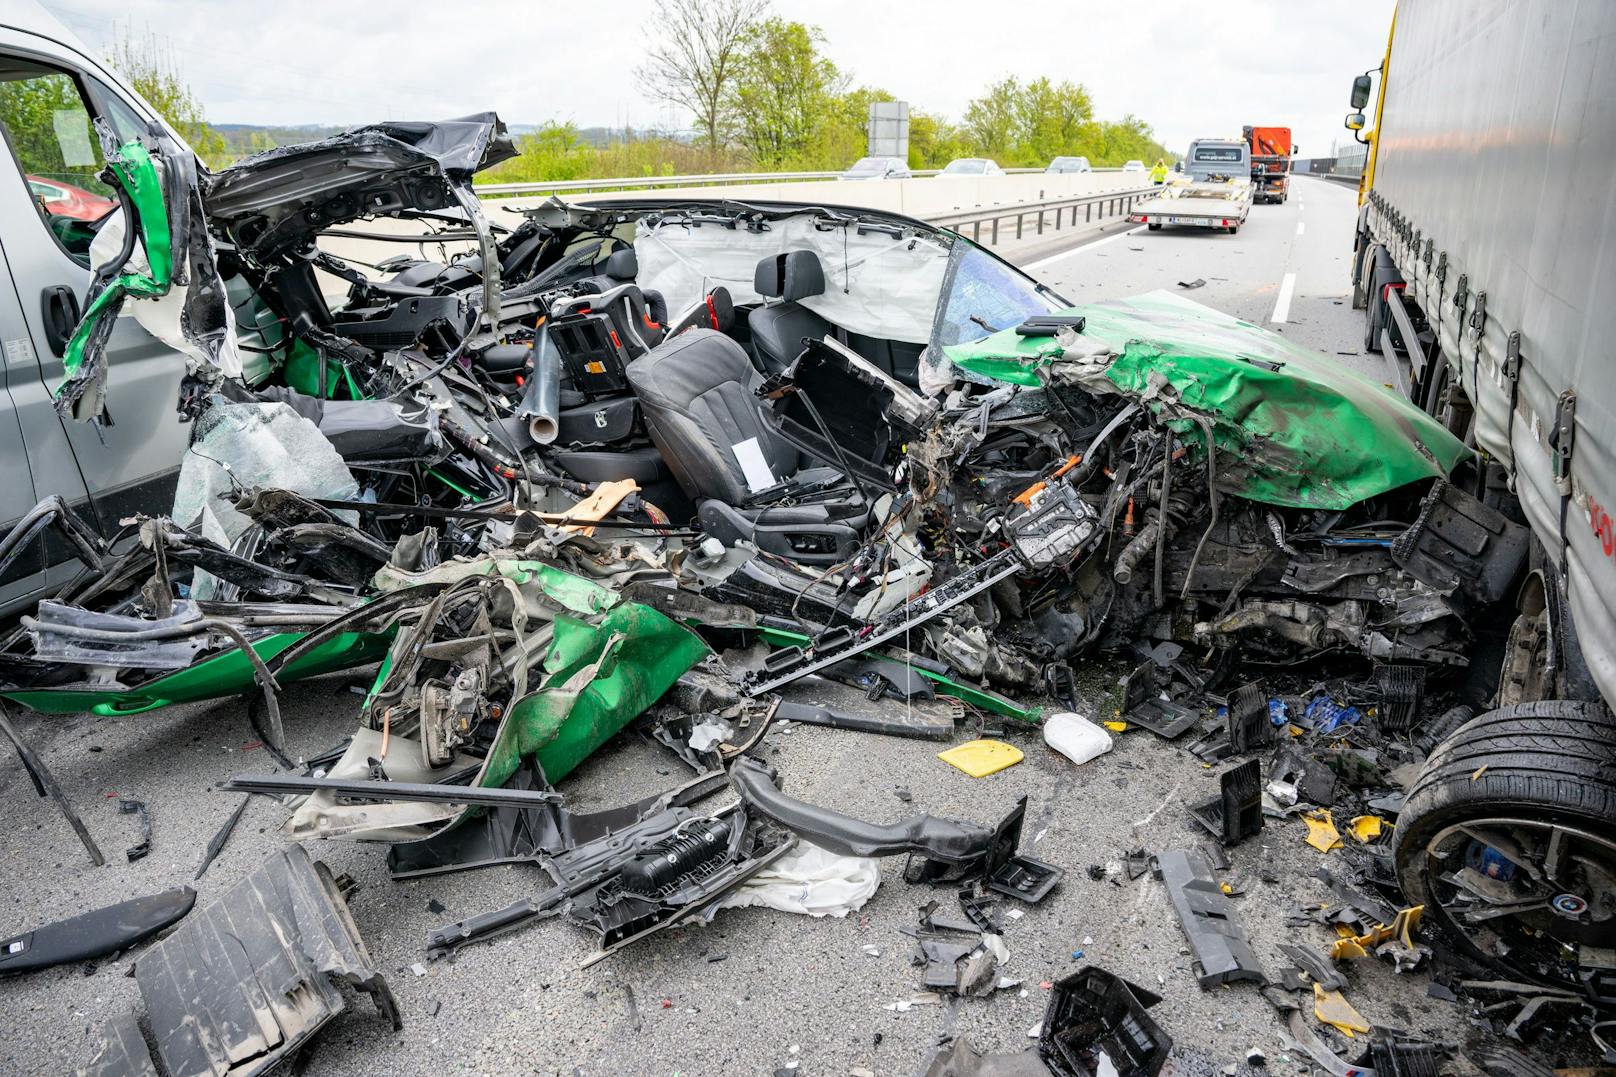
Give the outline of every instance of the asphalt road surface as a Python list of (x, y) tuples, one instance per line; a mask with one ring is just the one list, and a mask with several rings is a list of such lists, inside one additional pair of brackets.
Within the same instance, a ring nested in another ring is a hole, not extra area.
[[(887, 1008), (917, 994), (904, 928), (915, 925), (917, 905), (953, 894), (904, 885), (901, 860), (884, 861), (882, 887), (859, 913), (822, 921), (759, 909), (721, 912), (712, 923), (663, 933), (583, 970), (593, 939), (563, 920), (545, 921), (438, 963), (424, 963), (423, 942), (430, 927), (504, 905), (544, 887), (538, 868), (514, 865), (396, 884), (385, 875), (385, 846), (315, 842), (311, 853), (360, 884), (350, 906), (370, 949), (398, 997), (405, 1024), (396, 1034), (361, 997), (315, 1039), (302, 1072), (319, 1075), (491, 1073), (696, 1075), (797, 1073), (806, 1076), (915, 1073), (940, 1035), (965, 1033), (983, 1050), (1021, 1050), (1044, 1013), (1048, 983), (1092, 962), (1162, 994), (1155, 1018), (1178, 1041), (1181, 1074), (1216, 1074), (1260, 1048), (1273, 1074), (1306, 1073), (1306, 1064), (1284, 1048), (1276, 1013), (1251, 984), (1202, 991), (1161, 883), (1106, 876), (1127, 850), (1188, 847), (1204, 840), (1184, 807), (1216, 792), (1209, 768), (1139, 730), (1119, 737), (1114, 751), (1078, 768), (1047, 748), (1035, 731), (1011, 729), (1004, 735), (1027, 754), (1021, 765), (975, 780), (936, 759), (937, 744), (801, 727), (770, 734), (763, 757), (781, 770), (787, 792), (880, 822), (920, 810), (992, 824), (1022, 796), (1029, 798), (1025, 851), (1067, 869), (1059, 890), (1006, 927), (1013, 987), (980, 1001)], [(110, 858), (106, 868), (92, 868), (61, 817), (33, 789), (8, 753), (0, 752), (0, 935), (191, 880), (205, 844), (238, 801), (209, 787), (234, 773), (269, 771), (238, 700), (223, 700), (124, 718), (17, 716)], [(1074, 301), (1120, 296), (1204, 278), (1187, 296), (1333, 353), (1357, 350), (1361, 324), (1346, 304), (1353, 193), (1322, 180), (1300, 180), (1286, 206), (1257, 206), (1239, 235), (1114, 230), (1036, 268)], [(130, 969), (136, 955), (0, 980), (0, 1074), (66, 1074), (88, 1059), (90, 1030), (138, 1001)], [(1227, 878), (1244, 890), (1235, 900), (1263, 962), (1277, 969), (1282, 942), (1328, 943), (1324, 927), (1290, 923), (1300, 903), (1330, 900), (1314, 873), (1330, 860), (1304, 844), (1304, 825), (1292, 819), (1233, 849)], [(1371, 1022), (1462, 1044), (1469, 1032), (1464, 1011), (1426, 996), (1428, 980), (1368, 958), (1350, 966), (1347, 996)], [(685, 780), (683, 764), (631, 731), (610, 743), (562, 786), (577, 809), (625, 803)], [(292, 685), (284, 695), (286, 726), (295, 751), (312, 756), (352, 730), (363, 674)], [(270, 798), (254, 798), (238, 832), (196, 888), (206, 902), (256, 865), (277, 842), (286, 810)], [(114, 795), (146, 799), (155, 818), (151, 855), (126, 864), (121, 850), (136, 839), (134, 817), (118, 815)], [(1109, 717), (1117, 670), (1099, 663), (1083, 670), (1090, 716)]]

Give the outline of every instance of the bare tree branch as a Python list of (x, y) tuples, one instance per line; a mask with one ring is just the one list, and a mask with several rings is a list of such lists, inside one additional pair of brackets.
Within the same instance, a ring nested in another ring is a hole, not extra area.
[(650, 41), (645, 62), (636, 68), (636, 79), (647, 96), (689, 110), (695, 117), (696, 126), (715, 161), (727, 135), (725, 112), (727, 93), (746, 28), (766, 12), (769, 0), (657, 0), (652, 18), (646, 24)]

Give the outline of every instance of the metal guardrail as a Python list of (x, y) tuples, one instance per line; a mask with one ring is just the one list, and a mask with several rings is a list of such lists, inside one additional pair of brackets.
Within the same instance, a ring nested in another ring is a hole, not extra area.
[(972, 228), (970, 239), (980, 243), (983, 224), (990, 225), (989, 246), (999, 243), (1000, 221), (1015, 219), (1015, 239), (1023, 238), (1027, 216), (1036, 218), (1035, 235), (1044, 235), (1046, 215), (1054, 213), (1053, 230), (1060, 230), (1069, 207), (1072, 227), (1078, 224), (1078, 209), (1084, 210), (1084, 223), (1129, 213), (1138, 199), (1156, 194), (1159, 188), (1156, 184), (1137, 188), (1059, 199), (986, 208), (928, 218), (928, 223), (940, 225), (962, 233), (966, 225)]
[[(491, 184), (475, 184), (474, 191), (480, 196), (542, 194), (589, 193), (662, 187), (693, 187), (732, 184), (759, 184), (798, 181), (836, 180), (843, 174), (841, 170), (764, 173), (730, 173), (609, 178), (564, 181)], [(1023, 174), (1044, 173), (1041, 168), (1009, 168), (1002, 170), (1007, 174)], [(940, 175), (940, 170), (914, 170), (911, 175), (916, 179)], [(1121, 168), (1094, 168), (1093, 172), (1119, 172)]]

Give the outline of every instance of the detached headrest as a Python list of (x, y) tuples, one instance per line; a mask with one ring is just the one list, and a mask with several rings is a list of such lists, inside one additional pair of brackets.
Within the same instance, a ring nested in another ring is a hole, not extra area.
[(609, 255), (605, 263), (604, 274), (611, 278), (622, 281), (631, 281), (636, 279), (638, 272), (637, 256), (632, 248), (622, 248)]
[(813, 251), (798, 250), (763, 259), (757, 265), (754, 276), (754, 290), (763, 296), (779, 298), (788, 303), (825, 293), (825, 279), (822, 265)]

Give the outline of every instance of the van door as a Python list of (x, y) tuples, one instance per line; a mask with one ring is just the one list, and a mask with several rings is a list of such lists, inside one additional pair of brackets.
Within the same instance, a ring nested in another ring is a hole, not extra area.
[(162, 514), (169, 510), (189, 431), (176, 412), (185, 359), (142, 329), (126, 309), (119, 317), (107, 349), (109, 376), (107, 422), (92, 424), (62, 420), (53, 409), (52, 392), (63, 376), (62, 351), (84, 305), (90, 274), (89, 247), (99, 223), (115, 204), (115, 193), (97, 178), (105, 163), (91, 120), (103, 119), (121, 140), (142, 134), (148, 122), (134, 105), (72, 59), (74, 54), (47, 55), (35, 36), (0, 34), (0, 126), (13, 167), (0, 163), (0, 237), (33, 352), (32, 370), (22, 363), (9, 367), (11, 392), (38, 489), (89, 494), (94, 520), (104, 534), (112, 534), (120, 518), (135, 512)]
[[(3, 245), (0, 245), (0, 432), (0, 467), (6, 472), (0, 484), (0, 535), (9, 530), (38, 500), (32, 469), (25, 447), (19, 414), (9, 395), (9, 382), (15, 377), (31, 383), (37, 382), (37, 366), (34, 362), (29, 334), (3, 265)], [(9, 612), (15, 607), (27, 603), (46, 583), (44, 550), (46, 538), (37, 538), (4, 572), (0, 572), (0, 611)]]

